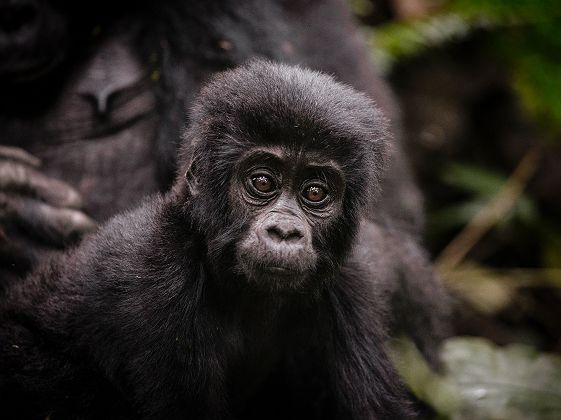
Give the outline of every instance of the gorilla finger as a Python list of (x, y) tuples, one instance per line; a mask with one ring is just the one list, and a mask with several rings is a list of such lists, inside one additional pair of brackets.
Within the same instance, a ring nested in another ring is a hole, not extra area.
[(22, 149), (13, 147), (3, 146), (0, 145), (0, 158), (10, 160), (36, 168), (40, 166), (41, 162), (40, 160)]
[(67, 184), (54, 178), (50, 178), (33, 169), (17, 163), (8, 161), (0, 162), (0, 189), (16, 191), (25, 194), (32, 195), (52, 205), (61, 207), (78, 208), (82, 207), (82, 200), (79, 193)]
[(22, 216), (20, 220), (23, 229), (26, 229), (30, 234), (35, 235), (47, 240), (63, 245), (74, 242), (81, 238), (84, 234), (95, 230), (97, 226), (95, 222), (81, 211), (70, 209), (53, 207), (42, 203), (38, 203), (34, 206), (31, 204), (34, 200), (21, 200), (22, 204), (19, 213)]
[(64, 246), (77, 240), (85, 234), (94, 230), (97, 226), (95, 222), (82, 212), (72, 209), (60, 208), (54, 207), (32, 199), (21, 197), (12, 197), (5, 194), (0, 194), (0, 218), (11, 221), (16, 224), (30, 236), (35, 237), (52, 244), (59, 246)]

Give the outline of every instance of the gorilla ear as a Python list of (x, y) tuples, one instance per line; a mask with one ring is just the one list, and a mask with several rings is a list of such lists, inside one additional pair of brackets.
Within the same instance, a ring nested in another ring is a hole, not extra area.
[(185, 178), (189, 192), (191, 196), (197, 196), (200, 191), (200, 182), (198, 173), (199, 167), (198, 159), (193, 157), (185, 174)]

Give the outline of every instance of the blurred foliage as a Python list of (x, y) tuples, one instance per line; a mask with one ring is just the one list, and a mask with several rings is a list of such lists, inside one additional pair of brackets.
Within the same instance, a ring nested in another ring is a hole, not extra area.
[(442, 418), (449, 418), (454, 412), (458, 412), (461, 407), (462, 403), (459, 390), (453, 383), (442, 375), (432, 371), (412, 341), (406, 338), (394, 339), (391, 344), (390, 353), (394, 363), (401, 377), (415, 397), (431, 406)]
[(396, 340), (392, 346), (392, 352), (397, 367), (404, 380), (417, 398), (431, 406), (439, 417), (457, 420), (500, 419), (509, 420), (558, 419), (561, 412), (561, 357), (539, 352), (529, 346), (517, 344), (501, 347), (496, 346), (482, 338), (464, 338), (447, 339), (442, 349), (443, 373), (438, 374), (430, 370), (413, 344), (405, 339)]
[(467, 263), (456, 269), (446, 277), (446, 283), (449, 289), (459, 295), (481, 313), (493, 315), (506, 308), (512, 300), (516, 290), (521, 284), (512, 275), (510, 271), (506, 276), (502, 273), (473, 263)]
[[(555, 158), (561, 154), (561, 0), (350, 0), (357, 15), (365, 25), (376, 63), (381, 71), (390, 75), (406, 111), (405, 137), (416, 144), (421, 157), (412, 155), (412, 159), (433, 158), (416, 166), (425, 185), (428, 208), (428, 238), (435, 256), (444, 255), (454, 241), (471, 228), (485, 209), (492, 209), (513, 178), (517, 161), (534, 146), (540, 155), (534, 171), (524, 182), (509, 206), (504, 206), (489, 230), (485, 232), (451, 270), (441, 277), (464, 305), (471, 328), (463, 325), (465, 334), (483, 335), (501, 343), (529, 343), (499, 347), (482, 338), (455, 338), (447, 341), (442, 351), (443, 373), (432, 372), (412, 343), (402, 338), (392, 345), (397, 367), (412, 393), (435, 410), (437, 419), (561, 419), (561, 357), (537, 350), (561, 351), (561, 203), (558, 199), (561, 181)], [(428, 147), (418, 140), (425, 127), (438, 127), (443, 134), (441, 143)], [(415, 65), (429, 68), (419, 79)], [(440, 86), (438, 78), (444, 74), (448, 76)], [(455, 89), (455, 82), (466, 89)], [(423, 107), (435, 101), (435, 107)]]
[(483, 266), (473, 262), (469, 262), (462, 265), (446, 276), (446, 286), (453, 291), (481, 313), (488, 315), (495, 315), (509, 306), (514, 299), (516, 291), (522, 288), (543, 287), (550, 287), (561, 288), (561, 269), (548, 268), (528, 269), (515, 268), (507, 269), (498, 269)]
[(545, 226), (543, 230), (544, 231), (541, 236), (544, 241), (544, 249), (542, 265), (546, 267), (556, 267), (560, 265), (561, 259), (561, 237), (556, 229), (552, 229)]
[(528, 346), (516, 344), (501, 348), (493, 345), (486, 340), (473, 338), (453, 339), (445, 344), (442, 355), (447, 377), (459, 390), (464, 407), (454, 418), (471, 419), (507, 419), (512, 420), (521, 419), (558, 419), (561, 412), (561, 358), (540, 352)]
[[(414, 15), (397, 15), (380, 25), (367, 27), (376, 64), (388, 73), (397, 63), (482, 34), (480, 49), (501, 63), (507, 71), (511, 87), (538, 129), (540, 137), (561, 144), (561, 2), (557, 0), (411, 0), (421, 12)], [(489, 169), (489, 162), (484, 166), (479, 163), (446, 162), (435, 166), (437, 181), (453, 194), (453, 198), (440, 203), (430, 203), (432, 208), (428, 214), (429, 238), (446, 238), (466, 225), (499, 194), (511, 174), (503, 170)], [(517, 198), (515, 205), (499, 218), (495, 230), (508, 232), (512, 235), (521, 230), (540, 238), (543, 253), (540, 263), (549, 268), (559, 267), (561, 262), (560, 220), (546, 220), (531, 193), (525, 193)], [(358, 17), (374, 13), (378, 2), (370, 0), (351, 0)], [(397, 10), (409, 0), (386, 0)]]
[[(500, 173), (471, 164), (451, 163), (443, 167), (441, 178), (444, 183), (469, 194), (465, 201), (438, 210), (430, 215), (430, 230), (440, 231), (465, 225), (497, 194), (507, 181), (507, 176)], [(512, 211), (504, 215), (499, 224), (499, 228), (510, 223), (515, 219), (519, 222), (530, 225), (537, 222), (538, 216), (535, 204), (529, 195), (523, 194), (517, 201)]]
[[(465, 38), (475, 31), (484, 30), (494, 31), (494, 48), (512, 68), (513, 85), (528, 110), (553, 132), (552, 139), (561, 133), (561, 52), (561, 3), (557, 0), (451, 0), (444, 2), (438, 13), (412, 20), (391, 22), (373, 30), (371, 39), (376, 60), (382, 71), (388, 71), (396, 60), (419, 53), (442, 44)], [(355, 10), (359, 13), (368, 13), (367, 0), (354, 0)]]
[(372, 3), (368, 0), (350, 0), (351, 6), (353, 11), (356, 16), (367, 16), (373, 13), (374, 11), (374, 7)]

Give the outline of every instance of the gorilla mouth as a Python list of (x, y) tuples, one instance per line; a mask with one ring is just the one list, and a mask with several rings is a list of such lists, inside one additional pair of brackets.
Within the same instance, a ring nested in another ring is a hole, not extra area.
[(250, 280), (261, 282), (265, 282), (278, 280), (284, 284), (295, 283), (299, 283), (310, 276), (310, 274), (316, 269), (317, 256), (313, 250), (305, 249), (294, 249), (291, 247), (285, 247), (281, 249), (271, 249), (271, 247), (264, 246), (250, 235), (249, 239), (244, 240), (237, 244), (236, 255), (237, 269)]
[(263, 281), (267, 279), (271, 280), (276, 279), (284, 281), (302, 279), (307, 277), (305, 267), (293, 266), (288, 266), (275, 261), (264, 262), (246, 258), (241, 260), (241, 268), (247, 277), (255, 280), (259, 279)]
[(263, 272), (264, 271), (271, 274), (285, 276), (296, 275), (300, 274), (297, 270), (285, 267), (277, 266), (267, 266), (263, 268)]

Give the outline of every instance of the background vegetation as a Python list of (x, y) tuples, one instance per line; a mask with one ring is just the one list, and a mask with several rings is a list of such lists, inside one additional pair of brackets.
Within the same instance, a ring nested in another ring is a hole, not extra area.
[(414, 171), (425, 193), (427, 216), (426, 241), (443, 280), (461, 303), (455, 322), (458, 333), (465, 337), (448, 340), (443, 349), (445, 368), (442, 374), (429, 371), (407, 340), (395, 343), (397, 363), (414, 393), (432, 408), (432, 417), (478, 419), (561, 419), (561, 214), (561, 2), (553, 0), (350, 0), (358, 19), (363, 23), (375, 62), (388, 77), (399, 98), (403, 112), (405, 141)]

